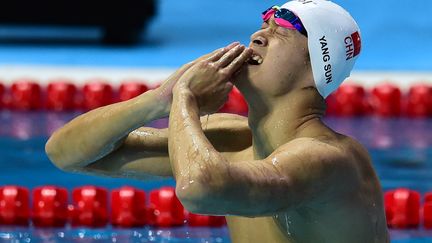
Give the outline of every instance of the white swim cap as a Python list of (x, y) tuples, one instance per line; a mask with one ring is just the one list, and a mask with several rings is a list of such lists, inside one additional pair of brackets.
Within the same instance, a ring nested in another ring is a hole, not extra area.
[(293, 0), (284, 4), (281, 8), (285, 8), (295, 13), (300, 19), (308, 34), (308, 45), (313, 75), (316, 87), (320, 94), (325, 98), (331, 93), (338, 88), (343, 81), (348, 77), (361, 50), (361, 44), (360, 31), (356, 22), (348, 12), (338, 5), (330, 1), (322, 0)]

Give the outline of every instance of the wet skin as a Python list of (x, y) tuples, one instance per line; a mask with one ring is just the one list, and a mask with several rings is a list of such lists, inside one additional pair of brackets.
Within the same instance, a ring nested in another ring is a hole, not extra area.
[[(307, 52), (307, 39), (297, 32), (279, 27), (272, 20), (251, 36), (249, 49), (235, 43), (185, 65), (169, 78), (161, 87), (128, 101), (100, 108), (79, 116), (54, 133), (46, 145), (47, 154), (56, 166), (64, 170), (131, 178), (144, 179), (156, 176), (174, 176), (177, 182), (176, 192), (185, 207), (194, 213), (227, 215), (232, 242), (388, 242), (381, 190), (367, 151), (353, 139), (333, 131), (321, 122), (325, 109), (324, 100), (313, 86), (313, 80)], [(249, 105), (249, 119), (235, 115), (223, 114), (201, 115), (214, 112), (225, 100), (232, 86), (231, 81), (242, 91)], [(169, 129), (158, 129), (142, 127), (148, 122), (169, 115)], [(261, 55), (263, 62), (259, 65), (243, 64), (253, 53)]]

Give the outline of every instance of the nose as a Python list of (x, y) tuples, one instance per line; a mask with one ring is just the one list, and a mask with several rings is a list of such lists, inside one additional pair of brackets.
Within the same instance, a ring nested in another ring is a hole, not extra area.
[(251, 44), (256, 46), (263, 47), (267, 46), (268, 42), (266, 38), (264, 36), (257, 33), (252, 36), (251, 37)]

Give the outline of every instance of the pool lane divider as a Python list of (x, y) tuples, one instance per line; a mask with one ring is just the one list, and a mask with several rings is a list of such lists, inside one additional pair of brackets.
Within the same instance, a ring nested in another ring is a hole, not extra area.
[[(61, 79), (53, 80), (45, 86), (39, 84), (38, 80), (28, 79), (19, 79), (15, 81), (9, 86), (0, 83), (0, 110), (27, 111), (51, 111), (55, 112), (74, 111), (87, 111), (111, 104), (128, 100), (133, 98), (159, 86), (160, 84), (152, 85), (141, 79), (130, 79), (122, 80), (121, 84), (117, 87), (112, 85), (106, 80), (100, 78), (88, 80), (83, 86), (78, 86), (72, 81), (68, 79)], [(246, 114), (248, 107), (243, 97), (235, 87), (230, 94), (226, 103), (221, 109), (222, 112), (241, 114)]]
[[(0, 82), (0, 110), (33, 111), (52, 111), (56, 112), (71, 111), (87, 111), (115, 103), (131, 99), (159, 86), (161, 84), (149, 83), (142, 79), (130, 79), (122, 80), (118, 86), (114, 86), (108, 81), (100, 78), (87, 80), (83, 85), (79, 86), (72, 80), (62, 78), (50, 81), (45, 85), (41, 85), (39, 81), (27, 78), (14, 80), (9, 86)], [(427, 118), (432, 117), (432, 84), (425, 82), (412, 84), (405, 93), (397, 86), (389, 82), (379, 83), (369, 89), (355, 83), (347, 82), (338, 89), (326, 99), (327, 109), (326, 114), (329, 116), (348, 117), (369, 116), (390, 117)], [(235, 87), (230, 93), (226, 104), (221, 108), (220, 112), (232, 113), (246, 115), (248, 110), (247, 102), (239, 91)]]
[[(68, 225), (75, 227), (86, 227), (95, 228), (104, 227), (110, 224), (115, 227), (132, 228), (148, 226), (159, 227), (175, 227), (187, 225), (193, 227), (220, 227), (226, 225), (225, 217), (220, 216), (201, 215), (188, 212), (177, 198), (173, 187), (164, 187), (150, 191), (147, 199), (147, 192), (134, 187), (126, 186), (109, 191), (105, 188), (92, 185), (73, 188), (70, 199), (68, 189), (55, 186), (40, 186), (30, 190), (24, 187), (12, 185), (0, 186), (0, 225), (7, 225), (45, 227), (64, 227)], [(419, 192), (405, 188), (398, 188), (384, 192), (384, 205), (388, 228), (398, 229), (413, 229), (421, 227), (432, 230), (432, 192), (428, 192), (422, 196)]]
[(429, 192), (422, 196), (419, 192), (405, 188), (396, 188), (398, 189), (391, 190), (384, 193), (384, 200), (387, 223), (389, 228), (400, 229), (415, 229), (421, 227), (421, 226), (426, 229), (432, 229), (432, 192)]
[(66, 188), (54, 186), (43, 186), (34, 188), (31, 192), (31, 204), (30, 200), (30, 190), (24, 187), (10, 185), (0, 187), (0, 225), (9, 225), (43, 227), (64, 227), (68, 225), (75, 227), (86, 227), (95, 228), (104, 227), (110, 224), (115, 227), (132, 228), (148, 226), (159, 227), (173, 227), (187, 225), (191, 227), (220, 227), (226, 225), (225, 217), (219, 216), (200, 215), (191, 213), (186, 210), (175, 195), (175, 189), (171, 187), (163, 187), (150, 192), (148, 200), (144, 191), (134, 187), (126, 186), (109, 191), (105, 188), (96, 186), (85, 186), (74, 188), (71, 193), (71, 201), (69, 201), (69, 193)]

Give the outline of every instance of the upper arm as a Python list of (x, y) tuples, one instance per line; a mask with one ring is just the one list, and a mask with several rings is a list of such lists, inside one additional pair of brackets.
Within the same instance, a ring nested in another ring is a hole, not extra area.
[[(317, 197), (321, 198), (339, 193), (352, 184), (355, 176), (355, 168), (341, 149), (319, 141), (307, 138), (294, 140), (280, 147), (265, 159), (240, 162), (229, 164), (223, 183), (209, 183), (204, 175), (200, 181), (203, 185), (213, 184), (218, 185), (205, 191), (198, 200), (201, 205), (191, 205), (191, 209), (201, 213), (227, 213), (235, 215), (254, 216), (270, 215), (290, 208), (297, 205), (311, 202)], [(217, 201), (218, 207), (212, 207), (206, 204), (206, 200), (210, 205)], [(196, 206), (200, 208), (193, 209)]]
[(222, 152), (234, 152), (244, 150), (252, 145), (252, 133), (249, 127), (247, 118), (239, 115), (224, 113), (216, 113), (208, 116), (203, 116), (200, 118), (203, 131), (205, 135), (217, 151)]
[(151, 179), (172, 176), (166, 145), (167, 141), (166, 133), (166, 129), (160, 129), (148, 127), (142, 127), (132, 132), (127, 136), (118, 142), (113, 150), (105, 156), (83, 167), (77, 168), (70, 168), (70, 170), (89, 174), (104, 175), (112, 177), (123, 177), (141, 179)]
[[(83, 172), (98, 174), (104, 174), (112, 176), (145, 178), (152, 175), (167, 177), (172, 175), (168, 152), (168, 128), (161, 129), (148, 127), (142, 127), (132, 132), (108, 155), (94, 162), (83, 168), (78, 168)], [(219, 152), (225, 153), (239, 151), (243, 150), (251, 146), (252, 142), (251, 133), (245, 117), (229, 114), (213, 114), (213, 115), (201, 117), (202, 127), (206, 136)]]

